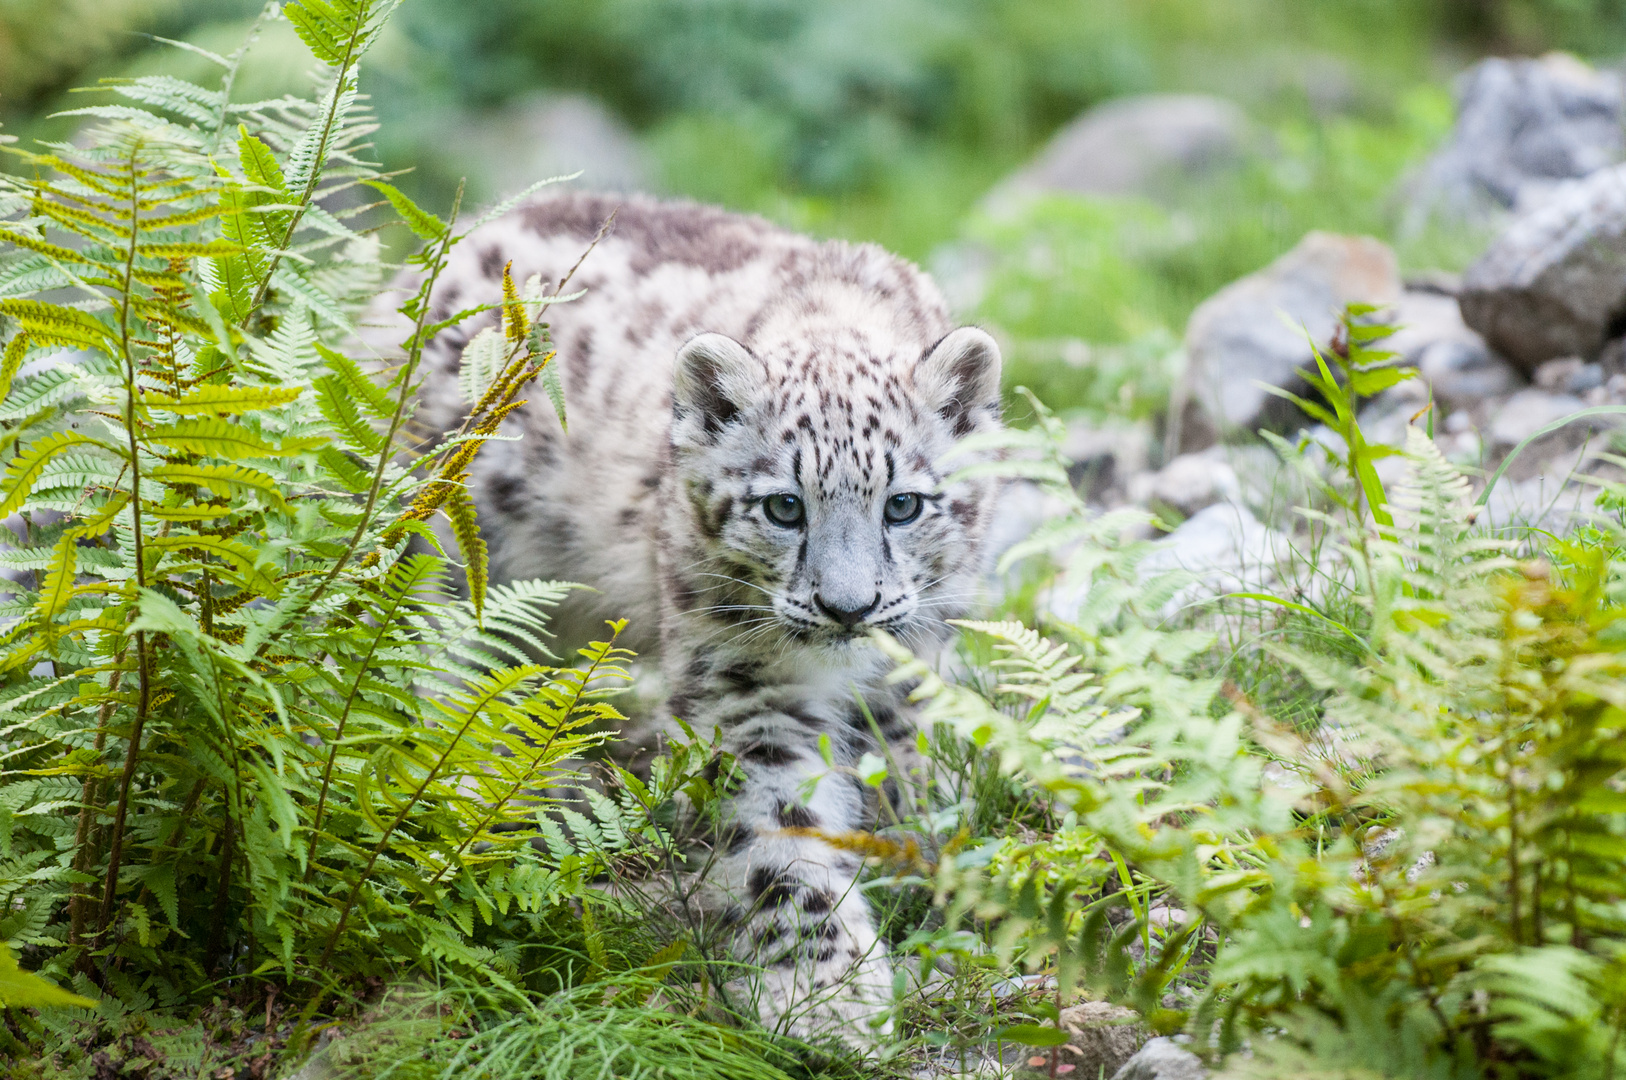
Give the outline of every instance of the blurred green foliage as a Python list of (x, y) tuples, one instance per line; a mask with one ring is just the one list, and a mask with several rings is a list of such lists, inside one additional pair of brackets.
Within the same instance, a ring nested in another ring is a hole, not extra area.
[[(66, 87), (84, 84), (87, 73), (99, 73), (113, 63), (148, 49), (151, 35), (187, 38), (200, 26), (252, 16), (261, 5), (253, 0), (0, 0), (0, 118), (11, 121), (48, 106)], [(225, 41), (227, 52), (242, 40), (241, 29)]]
[(413, 64), (380, 76), (382, 112), (414, 110), (413, 99), (455, 100), (477, 106), (494, 104), (523, 87), (542, 85), (588, 91), (609, 102), (643, 131), (670, 190), (769, 214), (798, 228), (876, 240), (913, 257), (924, 257), (988, 187), (1063, 123), (1095, 102), (1123, 94), (1170, 88), (1217, 90), (1281, 113), (1321, 94), (1328, 79), (1384, 104), (1390, 82), (1414, 82), (1426, 68), (1434, 37), (1430, 6), (1389, 0), (1328, 0), (1310, 5), (1277, 0), (1144, 0), (1135, 4), (1053, 0), (568, 0), (541, 7), (532, 0), (503, 0), (472, 6), (452, 0), (421, 0), (404, 8), (401, 26), (411, 45)]
[(176, 5), (166, 0), (0, 0), (0, 105), (12, 110), (20, 103), (27, 103), (39, 92), (57, 85), (95, 58), (118, 51), (131, 28), (151, 26)]
[[(876, 239), (917, 257), (946, 236), (977, 195), (1067, 119), (1102, 98), (1156, 89), (1193, 89), (1226, 93), (1273, 120), (1309, 116), (1304, 104), (1333, 101), (1368, 118), (1392, 114), (1406, 89), (1486, 48), (1526, 51), (1565, 46), (1593, 56), (1626, 47), (1626, 0), (1140, 0), (1132, 4), (1095, 0), (484, 0), (412, 0), (380, 49), (370, 85), (395, 150), (423, 166), (419, 190), (449, 188), (469, 162), (435, 162), (423, 118), (489, 107), (542, 88), (586, 91), (603, 99), (644, 133), (669, 189), (772, 214), (799, 227)], [(259, 5), (245, 0), (0, 0), (0, 116), (14, 132), (23, 118), (49, 107), (67, 81), (117, 71), (143, 43), (136, 30), (189, 38), (235, 34)], [(298, 69), (275, 55), (262, 64), (268, 85), (297, 81)]]
[[(401, 185), (419, 198), (443, 203), (464, 176), (479, 199), (501, 194), (487, 145), (522, 156), (522, 139), (486, 138), (478, 153), (462, 135), (499, 132), (494, 109), (548, 91), (594, 95), (634, 128), (650, 160), (653, 187), (761, 214), (814, 234), (872, 240), (924, 262), (948, 240), (974, 243), (991, 255), (979, 317), (1011, 337), (1011, 372), (1051, 387), (1055, 406), (1156, 412), (1172, 365), (1150, 361), (1204, 296), (1286, 251), (1310, 228), (1370, 233), (1396, 244), (1407, 267), (1461, 267), (1482, 238), (1442, 233), (1396, 236), (1395, 185), (1450, 127), (1449, 75), (1485, 52), (1530, 53), (1566, 47), (1596, 60), (1626, 51), (1626, 0), (866, 0), (411, 0), (378, 46), (365, 84), (384, 123), (378, 153), (391, 167), (412, 166)], [(1268, 133), (1270, 149), (1230, 174), (1155, 204), (1130, 200), (1047, 200), (999, 223), (978, 216), (978, 199), (1063, 124), (1095, 103), (1120, 95), (1163, 90), (1214, 92), (1238, 101)], [(64, 138), (72, 127), (40, 118), (63, 103), (68, 82), (164, 70), (192, 78), (195, 58), (130, 33), (146, 30), (225, 50), (259, 8), (255, 0), (0, 0), (0, 118), (15, 135)], [(284, 24), (272, 24), (249, 55), (239, 92), (267, 96), (305, 88), (304, 55)], [(1129, 349), (1093, 355), (1089, 380), (1049, 360), (1063, 338)]]

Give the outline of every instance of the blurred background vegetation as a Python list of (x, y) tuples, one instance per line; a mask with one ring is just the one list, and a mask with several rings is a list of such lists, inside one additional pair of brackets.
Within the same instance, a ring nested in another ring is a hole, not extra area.
[[(1394, 244), (1406, 269), (1460, 269), (1480, 238), (1404, 228), (1397, 186), (1451, 128), (1451, 78), (1481, 56), (1565, 49), (1602, 64), (1626, 50), (1626, 0), (406, 0), (364, 78), (382, 122), (378, 151), (389, 168), (413, 167), (402, 185), (423, 202), (443, 205), (460, 177), (485, 201), (546, 175), (586, 167), (585, 183), (679, 194), (758, 212), (810, 233), (876, 241), (948, 273), (957, 245), (993, 253), (967, 310), (1015, 340), (1012, 371), (1062, 407), (1145, 414), (1165, 399), (1173, 346), (1193, 305), (1218, 287), (1282, 254), (1312, 228), (1371, 233)], [(88, 101), (68, 89), (108, 77), (158, 71), (212, 79), (207, 63), (153, 39), (166, 36), (224, 52), (234, 48), (260, 7), (254, 0), (0, 0), (0, 124), (22, 137), (69, 138), (73, 122), (49, 114)], [(1260, 132), (1263, 150), (1229, 171), (1155, 201), (1133, 196), (1042, 199), (1015, 215), (988, 215), (983, 197), (1074, 116), (1107, 99), (1155, 91), (1214, 93), (1238, 104)], [(303, 88), (307, 56), (285, 22), (262, 32), (236, 88), (241, 100)], [(1057, 340), (1098, 345), (1087, 377), (1053, 364)]]

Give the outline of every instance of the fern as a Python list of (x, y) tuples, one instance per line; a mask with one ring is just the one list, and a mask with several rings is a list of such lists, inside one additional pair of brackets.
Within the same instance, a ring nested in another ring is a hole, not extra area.
[[(1619, 749), (1626, 720), (1621, 537), (1594, 533), (1553, 544), (1546, 560), (1518, 562), (1508, 545), (1476, 530), (1469, 486), (1421, 430), (1408, 432), (1406, 476), (1384, 498), (1376, 536), (1353, 514), (1344, 554), (1358, 568), (1371, 627), (1360, 662), (1274, 644), (1266, 651), (1326, 694), (1321, 726), (1306, 733), (1272, 721), (1237, 691), (1180, 671), (1201, 645), (1189, 632), (1153, 629), (1140, 611), (1130, 549), (1096, 539), (1091, 519), (1057, 521), (1028, 550), (1047, 551), (1055, 536), (1073, 543), (1080, 620), (1055, 624), (1061, 643), (1012, 623), (967, 626), (991, 647), (982, 686), (952, 686), (890, 644), (927, 717), (996, 752), (1004, 768), (1050, 806), (1049, 828), (969, 852), (950, 842), (932, 874), (952, 927), (975, 915), (1000, 952), (1052, 970), (1065, 992), (1084, 985), (1136, 1006), (1157, 1031), (1186, 1031), (1207, 1054), (1225, 1055), (1252, 1038), (1254, 1059), (1227, 1063), (1227, 1075), (1284, 1076), (1357, 1064), (1375, 1075), (1609, 1075), (1626, 1061), (1619, 882), (1626, 879), (1626, 757)], [(1041, 464), (1022, 467), (1037, 476), (1050, 449), (1036, 436), (1016, 437)], [(1182, 1007), (1168, 1008), (1172, 983), (1188, 988)]]
[[(241, 53), (221, 58), (218, 90), (158, 76), (105, 84), (122, 102), (76, 110), (93, 123), (79, 145), (11, 151), (34, 179), (0, 177), (1, 516), (20, 515), (18, 542), (0, 561), (23, 573), (0, 612), (0, 938), (25, 946), (43, 974), (130, 1009), (189, 1000), (212, 984), (277, 978), (310, 1010), (407, 958), (506, 986), (495, 951), (479, 940), (512, 909), (550, 918), (618, 859), (662, 838), (635, 801), (600, 798), (562, 835), (540, 797), (621, 718), (606, 695), (627, 681), (619, 624), (566, 665), (548, 653), (547, 617), (570, 586), (538, 582), (488, 586), (484, 545), (462, 482), (471, 460), (552, 355), (509, 281), (505, 351), (468, 424), (424, 458), (403, 453), (401, 432), (414, 410), (416, 364), (432, 332), (425, 300), (458, 235), (456, 206), (445, 221), (413, 206), (365, 156), (372, 122), (357, 88), (357, 65), (394, 3), (299, 0), (280, 9), (324, 66), (315, 97), (237, 105), (229, 95)], [(327, 212), (333, 194), (365, 182), (379, 188), (408, 228), (428, 239), (403, 367), (383, 386), (347, 351), (348, 333), (387, 269), (355, 210)], [(462, 550), (469, 601), (447, 601), (449, 558), (405, 550), (435, 514), (447, 515)], [(46, 1004), (31, 981), (7, 982), (5, 951), (0, 968), (7, 1003)]]

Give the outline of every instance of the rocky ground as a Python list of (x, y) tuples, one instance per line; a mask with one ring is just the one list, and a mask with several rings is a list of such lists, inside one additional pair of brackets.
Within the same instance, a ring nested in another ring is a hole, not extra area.
[[(1150, 421), (1078, 420), (1069, 425), (1066, 449), (1078, 489), (1100, 510), (1140, 506), (1169, 527), (1146, 569), (1193, 571), (1199, 581), (1171, 606), (1230, 591), (1291, 586), (1281, 578), (1304, 570), (1302, 520), (1291, 511), (1306, 495), (1258, 431), (1275, 431), (1291, 441), (1342, 449), (1337, 436), (1260, 388), (1260, 383), (1305, 392), (1301, 373), (1332, 340), (1339, 312), (1352, 301), (1380, 306), (1376, 318), (1401, 328), (1383, 345), (1420, 374), (1364, 404), (1358, 419), (1369, 442), (1403, 445), (1406, 424), (1433, 421), (1437, 444), (1481, 489), (1510, 453), (1541, 430), (1574, 418), (1525, 446), (1492, 491), (1480, 519), (1516, 539), (1524, 529), (1564, 530), (1597, 515), (1595, 477), (1623, 478), (1620, 443), (1626, 422), (1626, 176), (1622, 79), (1556, 54), (1538, 59), (1485, 61), (1461, 77), (1454, 134), (1397, 195), (1410, 222), (1438, 214), (1483, 225), (1493, 238), (1463, 274), (1402, 272), (1391, 249), (1375, 238), (1314, 232), (1272, 264), (1219, 290), (1196, 309), (1185, 328), (1179, 379), (1165, 414)], [(994, 189), (984, 205), (989, 214), (1015, 213), (1022, 200), (1045, 194), (1137, 194), (1154, 199), (1175, 182), (1192, 182), (1259, 144), (1244, 116), (1222, 101), (1162, 95), (1108, 104), (1073, 122), (1028, 168)], [(1131, 1010), (1087, 1001), (1061, 1012), (1069, 1042), (1054, 1050), (1013, 1047), (981, 1067), (984, 1075), (1105, 1077), (1111, 1080), (1202, 1080), (1201, 1060), (1169, 1038), (1155, 1038)], [(1054, 510), (1037, 488), (1013, 487), (1001, 528), (1012, 543)], [(977, 295), (977, 252), (959, 247), (945, 258), (949, 288), (970, 310)], [(1386, 482), (1396, 479), (1405, 462), (1396, 457), (1379, 463)], [(1599, 406), (1621, 407), (1618, 413), (1582, 413)], [(1077, 362), (1086, 364), (1091, 351), (1080, 343)]]
[[(1278, 455), (1259, 440), (1260, 429), (1342, 451), (1338, 438), (1261, 386), (1306, 392), (1300, 372), (1313, 363), (1311, 344), (1326, 349), (1346, 303), (1377, 304), (1377, 319), (1401, 327), (1384, 345), (1421, 375), (1364, 404), (1359, 421), (1368, 441), (1403, 445), (1405, 425), (1432, 420), (1438, 445), (1481, 486), (1514, 448), (1555, 422), (1576, 418), (1523, 449), (1491, 493), (1481, 519), (1515, 537), (1525, 528), (1564, 530), (1595, 514), (1596, 476), (1621, 477), (1615, 455), (1624, 414), (1582, 412), (1596, 406), (1626, 406), (1626, 178), (1622, 78), (1558, 53), (1538, 59), (1487, 59), (1460, 78), (1453, 136), (1397, 192), (1409, 228), (1437, 216), (1481, 226), (1494, 238), (1464, 273), (1402, 273), (1392, 249), (1375, 238), (1313, 232), (1272, 264), (1223, 288), (1196, 308), (1185, 329), (1178, 381), (1165, 414), (1151, 422), (1075, 421), (1068, 434), (1075, 479), (1095, 506), (1143, 506), (1171, 527), (1155, 563), (1194, 570), (1214, 592), (1267, 585), (1295, 547), (1295, 491)], [(1177, 182), (1192, 183), (1259, 144), (1244, 118), (1225, 102), (1181, 95), (1109, 102), (1065, 128), (1031, 166), (991, 192), (984, 209), (997, 215), (1038, 194), (1131, 192), (1155, 199)], [(950, 289), (963, 299), (975, 297), (975, 254), (961, 250), (948, 259)], [(1046, 512), (1037, 493), (1018, 489), (1011, 494), (1012, 532)], [(1398, 458), (1381, 462), (1385, 480), (1396, 479), (1404, 463)]]

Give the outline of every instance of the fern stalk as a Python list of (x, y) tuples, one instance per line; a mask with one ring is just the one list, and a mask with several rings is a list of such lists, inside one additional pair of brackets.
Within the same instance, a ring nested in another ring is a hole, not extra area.
[(275, 10), (275, 3), (266, 3), (255, 17), (241, 45), (227, 57), (226, 68), (221, 78), (219, 96), (212, 133), (206, 147), (210, 154), (216, 152), (229, 127), (230, 100), (235, 81), (248, 50), (258, 38), (264, 23)]
[(235, 856), (235, 831), (233, 819), (229, 810), (223, 807), (224, 821), (221, 836), (221, 845), (216, 870), (216, 886), (207, 941), (204, 954), (211, 970), (218, 970), (222, 955), (230, 888), (231, 866)]
[[(119, 296), (120, 345), (125, 368), (126, 398), (124, 425), (128, 441), (131, 490), (130, 506), (134, 549), (134, 571), (138, 589), (145, 593), (147, 583), (141, 514), (141, 477), (136, 419), (137, 391), (135, 364), (130, 328), (131, 295), (140, 229), (140, 195), (135, 166), (142, 142), (134, 141), (126, 164), (130, 203), (130, 232)], [(104, 933), (111, 920), (122, 856), (130, 790), (139, 758), (141, 742), (151, 700), (145, 631), (138, 630), (135, 635), (138, 682), (138, 700), (116, 804), (97, 934)]]
[(320, 790), (310, 829), (310, 837), (302, 883), (308, 883), (315, 866), (316, 851), (325, 809), (331, 786), (331, 779), (339, 748), (355, 701), (378, 648), (394, 625), (394, 617), (409, 594), (404, 588), (392, 599), (389, 609), (377, 619), (377, 629), (349, 687), (335, 729), (324, 766)]
[(560, 721), (534, 756), (523, 774), (514, 780), (506, 792), (492, 804), (487, 813), (474, 830), (470, 831), (445, 864), (427, 883), (425, 891), (437, 883), (477, 838), (482, 836), (521, 789), (530, 784), (548, 759), (548, 753), (566, 727), (568, 720), (577, 710), (600, 668), (609, 658), (625, 625), (623, 621), (614, 625), (611, 638), (592, 660), (588, 667), (578, 675), (579, 681), (571, 695), (559, 709)]
[[(75, 834), (75, 869), (88, 874), (94, 865), (95, 855), (90, 839), (101, 796), (101, 778), (93, 770), (87, 776), (82, 786), (81, 803)], [(70, 945), (83, 945), (84, 928), (90, 914), (86, 909), (89, 898), (83, 885), (75, 883), (70, 894)], [(109, 680), (109, 698), (99, 706), (96, 733), (93, 744), (94, 760), (99, 762), (105, 746), (107, 725), (111, 718), (115, 703), (111, 695), (116, 694), (123, 672), (115, 669)], [(89, 969), (88, 959), (83, 958), (85, 967)], [(121, 653), (115, 663), (123, 663)]]

